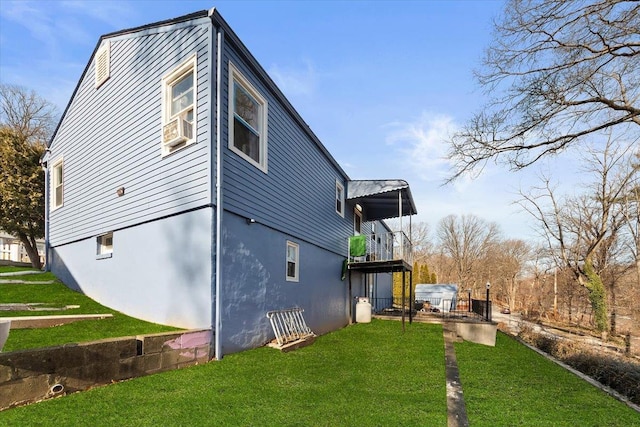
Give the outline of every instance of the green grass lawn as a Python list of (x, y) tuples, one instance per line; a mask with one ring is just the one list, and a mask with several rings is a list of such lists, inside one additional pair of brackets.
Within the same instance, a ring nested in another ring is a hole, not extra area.
[(369, 426), (425, 425), (446, 426), (446, 398), (442, 328), (438, 325), (412, 324), (403, 335), (400, 323), (374, 320), (372, 324), (359, 324), (319, 337), (313, 345), (286, 354), (266, 347), (226, 356), (222, 361), (119, 383), (0, 413), (0, 425), (85, 425), (108, 426), (209, 425), (252, 426)]
[[(101, 305), (82, 294), (71, 290), (59, 282), (51, 284), (0, 284), (0, 303), (45, 303), (55, 307), (62, 307), (68, 305), (79, 305), (79, 308), (60, 311), (0, 311), (0, 317), (6, 317), (44, 315), (97, 314), (108, 313), (113, 314), (113, 318), (98, 320), (85, 320), (66, 325), (40, 329), (11, 329), (8, 340), (3, 348), (3, 352), (57, 345), (68, 343), (91, 341), (106, 338), (152, 333), (176, 330), (176, 328), (155, 324), (130, 317), (112, 309)], [(39, 275), (11, 276), (2, 278), (14, 280), (42, 281), (57, 280), (50, 272)], [(7, 271), (5, 267), (0, 267), (0, 272)]]
[[(369, 426), (404, 425), (447, 426), (447, 418), (443, 336), (441, 325), (413, 323), (403, 334), (400, 322), (375, 320), (369, 324), (357, 324), (320, 337), (313, 345), (288, 353), (262, 348), (226, 356), (222, 361), (135, 379), (23, 407), (0, 412), (0, 425), (84, 425), (107, 426), (207, 425), (252, 426)], [(466, 342), (455, 345), (470, 426), (640, 426), (640, 414), (500, 332), (495, 348)], [(112, 320), (86, 321), (48, 329), (12, 330), (5, 350), (28, 348), (172, 330), (125, 316), (57, 283), (52, 285), (0, 285), (0, 302), (42, 302), (58, 305), (80, 305), (80, 309), (48, 313), (114, 313)], [(35, 314), (31, 312), (0, 312), (4, 315)]]
[(470, 426), (551, 426), (555, 427), (568, 426), (640, 426), (640, 414), (586, 382), (504, 334), (499, 332), (495, 348), (465, 342), (456, 344), (455, 348)]

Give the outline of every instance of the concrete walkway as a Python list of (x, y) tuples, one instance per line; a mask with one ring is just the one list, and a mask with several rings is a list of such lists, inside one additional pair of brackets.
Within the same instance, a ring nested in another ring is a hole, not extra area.
[(445, 353), (446, 392), (447, 396), (447, 409), (448, 427), (469, 427), (462, 387), (460, 380), (454, 345), (455, 342), (462, 341), (457, 336), (455, 323), (449, 322), (443, 322), (443, 329)]

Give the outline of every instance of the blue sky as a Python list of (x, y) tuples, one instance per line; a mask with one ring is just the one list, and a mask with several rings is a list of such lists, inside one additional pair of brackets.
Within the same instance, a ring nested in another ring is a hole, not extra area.
[(532, 185), (539, 168), (569, 171), (575, 167), (569, 154), (518, 174), (491, 165), (476, 179), (463, 179), (453, 185), (441, 186), (451, 164), (444, 158), (447, 148), (443, 140), (482, 106), (484, 98), (473, 79), (473, 69), (478, 67), (484, 49), (490, 41), (492, 20), (501, 12), (503, 1), (350, 1), (43, 1), (14, 1), (0, 0), (0, 81), (30, 87), (63, 110), (101, 34), (172, 18), (215, 6), (245, 44), (272, 77), (312, 129), (352, 179), (402, 178), (409, 181), (419, 214), (412, 220), (429, 223), (433, 229), (440, 219), (449, 214), (472, 214), (499, 224), (507, 238), (533, 239), (533, 221), (514, 203), (518, 188)]

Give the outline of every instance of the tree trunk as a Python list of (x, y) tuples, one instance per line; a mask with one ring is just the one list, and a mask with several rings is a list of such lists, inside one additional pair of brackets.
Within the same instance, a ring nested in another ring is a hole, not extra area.
[(615, 284), (612, 283), (611, 290), (611, 304), (610, 327), (610, 335), (613, 337), (617, 335), (616, 326), (616, 299)]
[(28, 236), (23, 233), (18, 233), (18, 237), (24, 246), (33, 268), (39, 270), (42, 268), (42, 265), (35, 240), (32, 236)]

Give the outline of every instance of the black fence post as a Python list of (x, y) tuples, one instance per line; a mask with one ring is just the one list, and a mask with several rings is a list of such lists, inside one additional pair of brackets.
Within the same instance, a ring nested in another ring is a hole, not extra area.
[(487, 282), (486, 287), (486, 321), (491, 321), (490, 304), (490, 286), (491, 286), (489, 282)]

